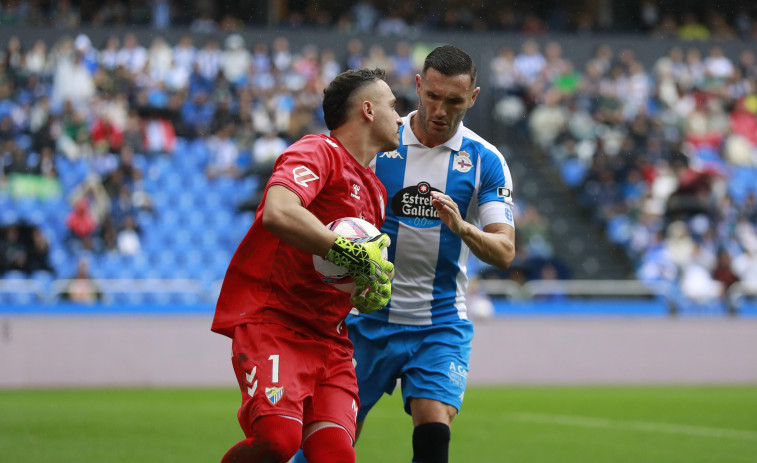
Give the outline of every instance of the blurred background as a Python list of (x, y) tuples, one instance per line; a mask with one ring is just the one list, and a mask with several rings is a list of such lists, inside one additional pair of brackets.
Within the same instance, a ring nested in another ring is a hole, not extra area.
[[(0, 347), (1, 385), (219, 383), (233, 385), (225, 340), (208, 332), (219, 287), (232, 254), (250, 226), (273, 161), (291, 143), (307, 133), (326, 132), (321, 111), (322, 89), (342, 70), (363, 67), (385, 68), (402, 116), (416, 107), (415, 77), (427, 52), (449, 42), (469, 52), (478, 66), (480, 94), (464, 123), (502, 151), (514, 177), (517, 256), (511, 268), (503, 273), (471, 259), (470, 314), (478, 319), (481, 343), (495, 348), (543, 337), (540, 347), (566, 353), (558, 335), (567, 333), (578, 358), (589, 352), (654, 360), (666, 342), (703, 347), (704, 358), (684, 349), (667, 362), (692, 367), (667, 376), (668, 368), (591, 372), (539, 364), (539, 374), (519, 369), (519, 362), (494, 367), (472, 381), (757, 381), (757, 369), (745, 356), (754, 351), (757, 269), (757, 6), (735, 1), (536, 0), (529, 2), (436, 0), (315, 2), (298, 0), (180, 1), (1, 1), (0, 14)], [(177, 343), (208, 362), (194, 371), (175, 365), (184, 375), (161, 373), (160, 355), (169, 356)], [(58, 376), (25, 367), (42, 343), (52, 347), (62, 365)], [(102, 358), (102, 347), (124, 358), (157, 356), (155, 369), (136, 361), (129, 376)], [(76, 360), (93, 368), (70, 368)]]

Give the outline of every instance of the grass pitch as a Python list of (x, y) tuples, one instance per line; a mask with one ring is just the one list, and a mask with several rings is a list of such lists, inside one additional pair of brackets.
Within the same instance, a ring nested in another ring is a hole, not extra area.
[[(707, 387), (544, 387), (468, 388), (463, 409), (452, 428), (451, 462), (610, 463), (720, 463), (757, 461), (757, 386)], [(239, 402), (239, 391), (212, 389), (67, 389), (59, 390), (0, 390), (0, 461), (9, 463), (66, 462), (152, 463), (167, 462), (217, 462), (229, 447), (242, 438), (235, 415)], [(369, 416), (357, 447), (358, 463), (410, 462), (412, 425), (396, 395), (382, 399)]]

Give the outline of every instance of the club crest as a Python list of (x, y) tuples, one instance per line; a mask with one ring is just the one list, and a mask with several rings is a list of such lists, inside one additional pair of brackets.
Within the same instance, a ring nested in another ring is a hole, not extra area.
[(274, 405), (282, 398), (283, 394), (283, 387), (269, 387), (265, 389), (265, 394), (269, 401)]
[(469, 171), (473, 168), (473, 164), (470, 158), (470, 154), (464, 151), (460, 151), (455, 156), (453, 162), (453, 170), (459, 171), (464, 173)]

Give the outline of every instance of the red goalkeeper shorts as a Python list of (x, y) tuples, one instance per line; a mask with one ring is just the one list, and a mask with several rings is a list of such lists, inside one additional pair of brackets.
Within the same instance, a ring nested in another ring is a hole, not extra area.
[(359, 408), (357, 381), (352, 360), (352, 349), (330, 341), (320, 340), (275, 324), (248, 324), (235, 327), (232, 345), (232, 362), (242, 395), (242, 404), (238, 412), (239, 422), (246, 436), (250, 437), (252, 423), (259, 416), (280, 415), (299, 420), (304, 426), (317, 421), (326, 421), (335, 423), (345, 428), (354, 442), (357, 412)]

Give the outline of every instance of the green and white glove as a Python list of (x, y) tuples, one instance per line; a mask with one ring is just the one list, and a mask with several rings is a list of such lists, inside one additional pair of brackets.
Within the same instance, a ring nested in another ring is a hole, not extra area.
[(358, 310), (362, 312), (372, 312), (380, 309), (388, 303), (391, 293), (391, 279), (394, 273), (394, 265), (382, 257), (381, 252), (384, 248), (388, 247), (391, 241), (388, 235), (382, 234), (367, 241), (354, 241), (338, 236), (328, 253), (326, 254), (325, 259), (337, 265), (346, 267), (355, 282), (357, 290), (352, 300)]

